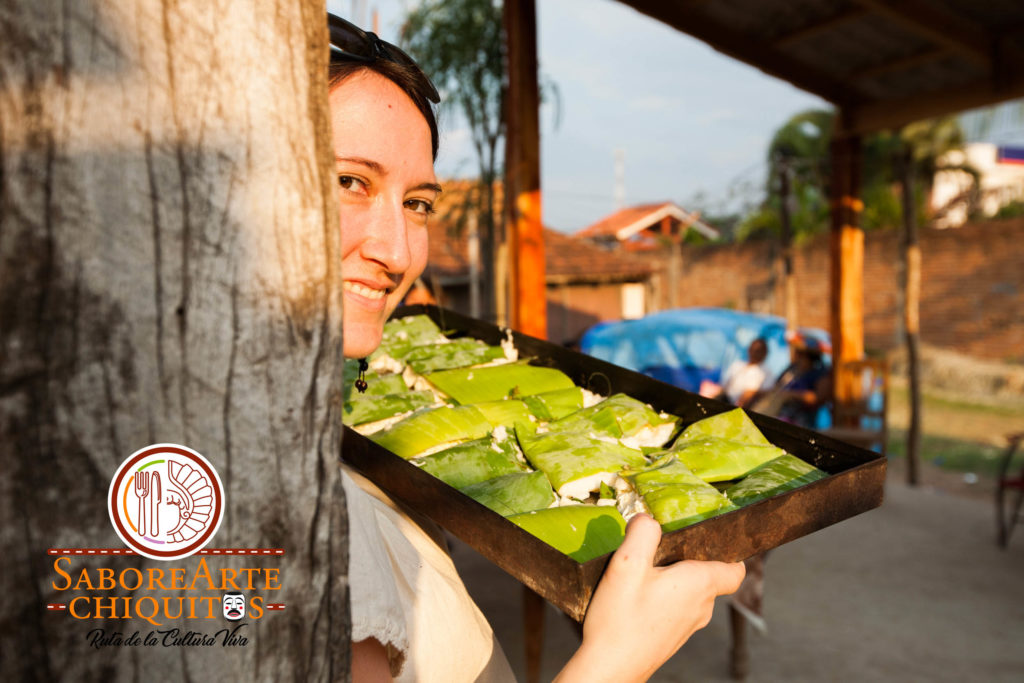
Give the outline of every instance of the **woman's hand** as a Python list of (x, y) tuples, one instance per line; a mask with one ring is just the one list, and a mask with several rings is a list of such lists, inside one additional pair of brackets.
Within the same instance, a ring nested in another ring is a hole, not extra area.
[(591, 602), (584, 624), (583, 644), (559, 675), (557, 681), (618, 682), (646, 680), (698, 630), (711, 620), (715, 597), (734, 592), (739, 586), (745, 572), (743, 563), (684, 561), (664, 567), (654, 567), (654, 558), (661, 536), (661, 526), (649, 515), (636, 515), (629, 523), (623, 544), (613, 556)]

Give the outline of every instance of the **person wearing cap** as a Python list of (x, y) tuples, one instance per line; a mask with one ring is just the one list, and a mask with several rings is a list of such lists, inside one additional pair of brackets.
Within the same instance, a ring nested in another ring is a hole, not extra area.
[(818, 410), (828, 399), (831, 380), (831, 373), (823, 361), (824, 347), (818, 339), (797, 332), (790, 338), (790, 345), (792, 362), (783, 372), (776, 384), (778, 397), (780, 401), (776, 416), (780, 419), (807, 428), (815, 427)]

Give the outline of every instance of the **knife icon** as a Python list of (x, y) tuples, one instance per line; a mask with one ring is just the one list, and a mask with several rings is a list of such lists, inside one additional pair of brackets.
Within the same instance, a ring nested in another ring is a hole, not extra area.
[[(151, 513), (150, 518), (151, 532), (154, 537), (159, 536), (159, 525), (160, 509), (159, 505), (162, 501), (162, 489), (160, 475), (158, 472), (153, 472), (150, 491), (150, 497)], [(155, 501), (153, 495), (155, 492)]]

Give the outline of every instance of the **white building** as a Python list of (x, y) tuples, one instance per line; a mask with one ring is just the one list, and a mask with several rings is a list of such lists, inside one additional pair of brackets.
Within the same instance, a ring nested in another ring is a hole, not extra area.
[[(970, 165), (980, 173), (980, 211), (987, 216), (992, 216), (1002, 207), (1014, 201), (1024, 201), (1024, 164), (999, 162), (997, 145), (989, 143), (970, 143), (962, 150), (950, 152), (940, 160), (940, 165)], [(969, 208), (969, 193), (972, 183), (972, 177), (966, 172), (950, 170), (936, 173), (930, 200), (930, 209), (937, 217), (935, 228), (959, 227), (967, 221)]]

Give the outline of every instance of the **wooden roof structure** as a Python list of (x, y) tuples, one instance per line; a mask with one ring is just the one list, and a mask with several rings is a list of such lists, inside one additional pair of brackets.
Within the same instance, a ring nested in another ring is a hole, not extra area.
[[(715, 49), (836, 104), (839, 119), (832, 146), (832, 292), (832, 336), (837, 362), (853, 361), (863, 356), (863, 232), (858, 228), (863, 205), (860, 196), (861, 134), (1024, 96), (1024, 1), (1008, 0), (618, 0), (625, 5), (703, 41)], [(546, 336), (546, 320), (536, 298), (544, 296), (543, 258), (537, 76), (536, 0), (505, 0), (504, 8), (509, 76), (506, 118), (506, 220), (512, 257), (511, 324), (535, 336)], [(628, 51), (618, 51), (615, 59), (628, 59)]]
[(717, 50), (834, 103), (843, 114), (846, 131), (863, 133), (1024, 96), (1024, 2), (1009, 0), (619, 0), (624, 4), (701, 40)]

